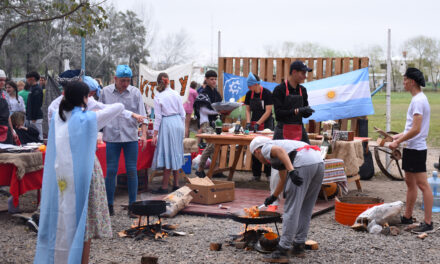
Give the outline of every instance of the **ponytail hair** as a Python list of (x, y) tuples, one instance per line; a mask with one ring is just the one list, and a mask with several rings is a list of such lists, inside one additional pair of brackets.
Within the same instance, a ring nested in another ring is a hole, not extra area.
[(87, 110), (87, 106), (84, 101), (84, 97), (87, 97), (89, 93), (89, 87), (84, 82), (80, 81), (74, 81), (66, 84), (64, 91), (64, 96), (59, 106), (59, 115), (62, 120), (66, 122), (66, 118), (64, 114), (64, 111), (68, 112), (72, 111), (76, 107), (83, 107)]
[(163, 82), (162, 78), (166, 78), (169, 79), (168, 74), (164, 72), (163, 72), (159, 73), (159, 74), (157, 78), (157, 83), (158, 85), (156, 87), (157, 91), (161, 92), (165, 90), (166, 87), (164, 83)]

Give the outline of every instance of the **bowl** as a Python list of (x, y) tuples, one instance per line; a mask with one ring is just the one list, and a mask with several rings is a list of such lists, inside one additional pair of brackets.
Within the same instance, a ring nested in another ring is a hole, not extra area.
[(225, 132), (229, 132), (229, 129), (233, 127), (233, 124), (231, 123), (224, 123), (222, 127), (222, 131)]

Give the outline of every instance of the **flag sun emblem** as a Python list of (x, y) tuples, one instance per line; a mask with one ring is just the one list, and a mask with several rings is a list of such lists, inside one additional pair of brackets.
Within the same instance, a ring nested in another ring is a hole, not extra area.
[(327, 94), (327, 98), (330, 99), (334, 99), (336, 95), (336, 93), (333, 89), (332, 91), (328, 91)]

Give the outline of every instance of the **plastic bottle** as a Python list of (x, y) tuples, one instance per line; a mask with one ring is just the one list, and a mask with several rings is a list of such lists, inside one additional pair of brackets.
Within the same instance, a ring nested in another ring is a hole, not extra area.
[(328, 134), (329, 133), (323, 133), (323, 141), (322, 146), (326, 147), (324, 146), (328, 147), (328, 149), (327, 154), (331, 154), (332, 152), (332, 146), (329, 141)]
[(437, 171), (433, 171), (432, 176), (431, 178), (428, 178), (428, 182), (430, 185), (431, 189), (433, 193), (433, 205), (432, 212), (440, 212), (440, 180), (438, 177), (438, 173)]
[(222, 128), (223, 124), (221, 120), (220, 115), (218, 115), (216, 120), (215, 121), (215, 128), (216, 134), (220, 135), (222, 131)]

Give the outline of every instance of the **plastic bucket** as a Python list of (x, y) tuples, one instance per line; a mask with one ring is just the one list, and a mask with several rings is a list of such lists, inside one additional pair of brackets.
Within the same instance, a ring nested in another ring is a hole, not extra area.
[(191, 153), (185, 153), (184, 156), (184, 162), (185, 162), (183, 166), (182, 167), (182, 168), (186, 175), (187, 174), (191, 174), (191, 166), (192, 164)]
[(335, 219), (338, 223), (351, 226), (355, 223), (357, 217), (363, 212), (368, 209), (377, 205), (383, 204), (383, 199), (379, 198), (365, 197), (350, 197), (335, 198)]

